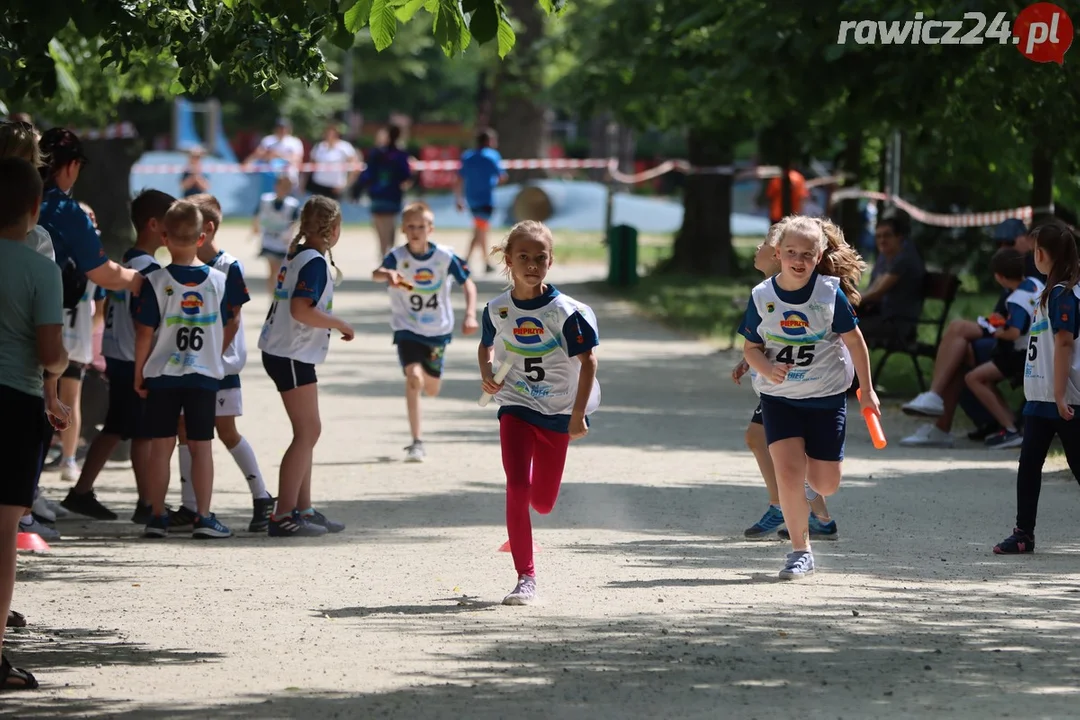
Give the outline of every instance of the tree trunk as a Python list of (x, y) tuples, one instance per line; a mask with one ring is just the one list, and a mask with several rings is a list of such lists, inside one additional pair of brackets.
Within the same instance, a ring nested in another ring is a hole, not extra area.
[[(692, 174), (687, 176), (684, 194), (684, 217), (682, 226), (676, 236), (672, 258), (664, 265), (663, 270), (706, 276), (732, 276), (736, 269), (730, 223), (732, 208), (733, 174)], [(688, 161), (695, 166), (713, 166), (730, 165), (734, 158), (734, 147), (725, 134), (700, 130), (691, 130), (688, 139)]]
[[(840, 170), (853, 176), (844, 181), (844, 187), (858, 187), (861, 175), (861, 163), (863, 139), (862, 131), (852, 131), (847, 137), (840, 165)], [(862, 231), (862, 220), (857, 197), (839, 202), (836, 219), (842, 230), (849, 245), (859, 248)]]
[(84, 202), (93, 209), (101, 232), (102, 241), (107, 254), (118, 261), (123, 253), (132, 246), (135, 238), (130, 215), (130, 170), (143, 152), (143, 141), (139, 139), (89, 139), (82, 142), (89, 161), (84, 167), (71, 195), (80, 202)]
[(1040, 143), (1034, 148), (1032, 160), (1032, 174), (1033, 180), (1031, 202), (1034, 209), (1033, 223), (1053, 217), (1053, 213), (1049, 209), (1053, 203), (1053, 155), (1046, 146)]
[[(545, 32), (545, 16), (535, 0), (507, 0), (506, 4), (510, 14), (516, 21), (516, 43), (512, 52), (499, 64), (492, 91), (492, 125), (499, 135), (499, 151), (507, 158), (542, 158), (546, 156), (547, 144), (547, 108), (537, 101), (543, 90), (542, 76), (544, 61), (538, 47)], [(512, 181), (519, 181), (532, 177), (542, 177), (546, 174), (541, 170), (525, 171), (508, 171)]]

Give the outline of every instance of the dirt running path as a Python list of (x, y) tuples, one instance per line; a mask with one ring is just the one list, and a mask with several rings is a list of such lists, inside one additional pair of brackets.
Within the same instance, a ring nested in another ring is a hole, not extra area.
[[(897, 415), (885, 419), (893, 445), (876, 453), (860, 425), (851, 426), (845, 484), (831, 505), (843, 539), (817, 545), (820, 573), (802, 585), (774, 583), (785, 549), (779, 542), (745, 543), (741, 531), (764, 511), (765, 492), (741, 438), (755, 398), (727, 378), (734, 357), (667, 332), (573, 282), (597, 275), (597, 268), (557, 268), (551, 279), (595, 306), (601, 322), (604, 404), (589, 438), (573, 447), (556, 513), (535, 521), (542, 606), (509, 609), (496, 604), (515, 582), (510, 557), (495, 551), (504, 540), (502, 478), (493, 408), (479, 410), (474, 341), (457, 339), (449, 350), (444, 396), (425, 404), (429, 461), (420, 466), (400, 463), (408, 439), (401, 376), (388, 330), (386, 296), (366, 278), (376, 257), (368, 232), (348, 231), (335, 256), (349, 278), (334, 304), (359, 330), (355, 343), (334, 342), (328, 362), (320, 368), (323, 437), (316, 454), (315, 498), (328, 515), (349, 523), (346, 533), (317, 541), (283, 542), (244, 534), (224, 543), (203, 544), (180, 538), (148, 543), (131, 523), (60, 522), (65, 538), (48, 555), (24, 557), (15, 603), (32, 625), (10, 636), (12, 658), (39, 673), (41, 692), (0, 699), (3, 716), (26, 718), (378, 718), (876, 717), (1065, 717), (1075, 715), (1080, 578), (1076, 485), (1057, 477), (1044, 487), (1038, 554), (1024, 559), (993, 557), (988, 549), (1012, 527), (1014, 455), (991, 454), (979, 447), (913, 454), (894, 443), (913, 426)], [(246, 414), (240, 423), (273, 483), (289, 430), (281, 404), (254, 351), (244, 376)], [(245, 528), (250, 511), (245, 485), (224, 449), (216, 447), (216, 510), (233, 528)], [(254, 301), (244, 315), (252, 349), (267, 305), (258, 262), (242, 231), (230, 230), (224, 245), (248, 264)], [(106, 471), (99, 490), (104, 503), (129, 514), (135, 499), (129, 470)], [(57, 475), (43, 480), (53, 498), (64, 494)], [(494, 296), (498, 283), (481, 282), (481, 299)]]

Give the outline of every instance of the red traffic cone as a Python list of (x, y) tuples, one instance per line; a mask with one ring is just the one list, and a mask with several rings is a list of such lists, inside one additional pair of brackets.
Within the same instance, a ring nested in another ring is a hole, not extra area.
[(50, 547), (41, 536), (36, 533), (22, 532), (17, 533), (17, 550), (23, 550), (43, 552), (49, 551)]
[[(509, 540), (501, 545), (498, 550), (500, 552), (511, 552), (511, 548)], [(534, 553), (540, 552), (541, 548), (534, 541), (533, 545), (533, 549)]]

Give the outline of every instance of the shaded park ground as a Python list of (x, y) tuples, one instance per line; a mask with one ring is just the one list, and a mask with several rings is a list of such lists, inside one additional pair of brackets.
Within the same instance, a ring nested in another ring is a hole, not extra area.
[[(3, 715), (22, 718), (337, 718), (918, 717), (1066, 717), (1074, 714), (1080, 643), (1080, 543), (1076, 532), (1077, 484), (1060, 472), (1049, 476), (1043, 493), (1038, 552), (1025, 558), (995, 558), (989, 548), (1012, 528), (1015, 455), (966, 446), (947, 451), (901, 449), (896, 441), (915, 426), (892, 408), (884, 418), (891, 446), (874, 452), (862, 423), (850, 425), (845, 483), (831, 505), (842, 539), (815, 544), (820, 573), (802, 585), (775, 582), (785, 548), (778, 542), (744, 542), (741, 531), (761, 515), (767, 498), (742, 435), (756, 398), (728, 378), (736, 356), (650, 323), (588, 283), (604, 273), (592, 262), (553, 269), (552, 282), (595, 307), (600, 320), (603, 404), (588, 438), (573, 446), (555, 514), (534, 520), (541, 605), (515, 609), (497, 604), (515, 582), (510, 557), (496, 550), (505, 539), (502, 480), (494, 408), (479, 409), (474, 339), (457, 338), (449, 349), (443, 398), (425, 402), (428, 463), (401, 464), (408, 438), (400, 371), (390, 339), (384, 290), (367, 280), (376, 254), (368, 230), (348, 228), (334, 256), (347, 278), (334, 307), (358, 328), (355, 343), (333, 342), (328, 362), (320, 368), (323, 435), (315, 456), (316, 505), (349, 525), (344, 533), (323, 539), (283, 542), (246, 534), (222, 543), (144, 542), (135, 525), (75, 520), (57, 523), (65, 537), (47, 555), (23, 556), (15, 604), (31, 625), (10, 635), (12, 657), (39, 675), (41, 692), (3, 697)], [(251, 355), (244, 375), (245, 415), (240, 422), (272, 486), (289, 431), (281, 401), (260, 366), (255, 343), (266, 307), (262, 265), (242, 230), (228, 228), (223, 244), (248, 265), (253, 301), (245, 313)], [(216, 446), (216, 507), (224, 522), (240, 529), (250, 513), (247, 487), (222, 447)], [(126, 517), (136, 502), (129, 469), (106, 471), (98, 496)], [(480, 277), (481, 301), (501, 290), (498, 276)], [(56, 474), (43, 480), (53, 498), (65, 491)], [(443, 237), (464, 251), (466, 237), (459, 233)]]

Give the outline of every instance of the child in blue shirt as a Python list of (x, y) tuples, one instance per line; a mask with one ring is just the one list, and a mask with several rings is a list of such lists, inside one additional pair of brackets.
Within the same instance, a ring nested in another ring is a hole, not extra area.
[[(494, 188), (499, 184), (506, 181), (507, 175), (502, 165), (502, 159), (497, 149), (497, 136), (494, 130), (486, 129), (477, 134), (477, 148), (463, 154), (455, 190), (458, 211), (463, 211), (467, 205), (474, 220), (474, 233), (465, 261), (469, 260), (476, 250), (487, 259), (487, 235), (494, 209)], [(488, 274), (494, 270), (489, 261), (485, 267)]]

